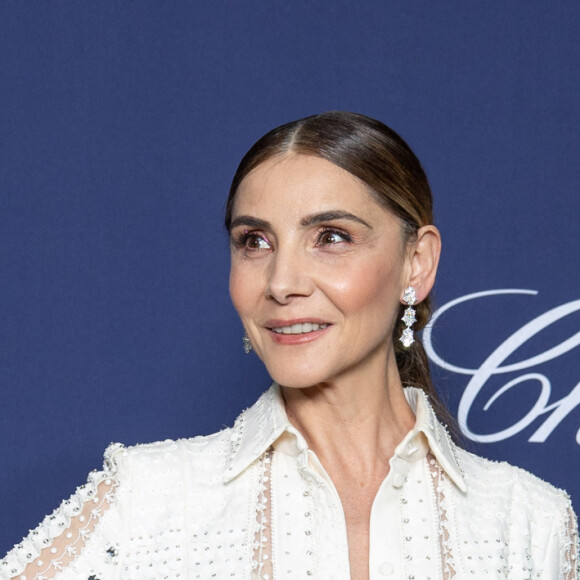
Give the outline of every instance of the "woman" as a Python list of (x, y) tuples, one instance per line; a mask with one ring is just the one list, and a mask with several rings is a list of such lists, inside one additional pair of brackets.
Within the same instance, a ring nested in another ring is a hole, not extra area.
[(440, 250), (440, 235), (432, 223), (431, 192), (418, 160), (398, 135), (377, 121), (352, 113), (332, 112), (285, 124), (260, 139), (243, 159), (234, 178), (226, 211), (226, 224), (231, 240), (231, 297), (245, 327), (244, 347), (260, 356), (275, 384), (228, 429), (211, 436), (125, 448), (114, 444), (106, 453), (105, 467), (7, 556), (0, 569), (0, 578), (128, 578), (315, 578), (326, 579), (431, 578), (578, 578), (576, 521), (567, 495), (517, 468), (480, 459), (456, 447), (440, 422), (449, 420), (432, 386), (425, 352), (414, 332), (425, 326)]

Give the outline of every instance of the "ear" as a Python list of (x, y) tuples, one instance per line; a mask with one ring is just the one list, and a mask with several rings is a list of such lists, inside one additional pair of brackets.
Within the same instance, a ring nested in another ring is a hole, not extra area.
[(437, 228), (432, 225), (427, 225), (419, 229), (417, 233), (417, 239), (410, 245), (408, 258), (410, 267), (406, 286), (411, 285), (415, 289), (418, 303), (424, 300), (431, 290), (434, 284), (441, 250), (441, 237)]

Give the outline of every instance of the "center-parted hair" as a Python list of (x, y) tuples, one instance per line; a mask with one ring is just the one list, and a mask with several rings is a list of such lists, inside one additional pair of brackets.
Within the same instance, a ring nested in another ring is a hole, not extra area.
[[(399, 218), (402, 227), (403, 243), (413, 242), (419, 228), (433, 223), (432, 195), (426, 175), (419, 161), (405, 141), (394, 131), (379, 121), (360, 114), (340, 111), (332, 111), (297, 120), (273, 129), (257, 141), (241, 160), (233, 179), (225, 210), (225, 225), (229, 232), (233, 205), (240, 183), (253, 169), (272, 157), (290, 152), (322, 158), (347, 171), (366, 185), (371, 196), (384, 208)], [(422, 388), (428, 395), (439, 418), (453, 428), (454, 422), (445, 406), (441, 403), (432, 383), (427, 356), (419, 336), (408, 349), (398, 340), (405, 326), (400, 319), (407, 305), (401, 305), (393, 336), (396, 360), (402, 384)], [(428, 295), (421, 303), (415, 306), (417, 320), (413, 330), (421, 330), (426, 324), (431, 314), (431, 299)]]

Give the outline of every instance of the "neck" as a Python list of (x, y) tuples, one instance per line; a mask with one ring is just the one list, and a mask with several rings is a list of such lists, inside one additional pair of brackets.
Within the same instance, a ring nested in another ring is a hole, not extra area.
[(385, 475), (388, 470), (388, 459), (392, 456), (397, 445), (414, 425), (415, 417), (405, 398), (395, 361), (380, 373), (343, 377), (331, 383), (324, 383), (306, 388), (282, 388), (289, 420), (304, 436), (308, 444), (328, 471), (351, 469)]

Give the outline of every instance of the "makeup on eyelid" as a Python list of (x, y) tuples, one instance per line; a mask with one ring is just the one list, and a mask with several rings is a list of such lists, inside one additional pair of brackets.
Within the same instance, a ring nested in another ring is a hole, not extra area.
[[(321, 226), (316, 233), (316, 246), (335, 245), (341, 243), (354, 243), (354, 236), (339, 228), (332, 226)], [(238, 247), (245, 248), (250, 251), (261, 248), (248, 248), (247, 245), (248, 240), (252, 237), (260, 238), (271, 248), (272, 244), (268, 237), (261, 231), (250, 231), (246, 229), (237, 236), (235, 232), (231, 235), (234, 244)], [(322, 238), (328, 234), (332, 235), (343, 239), (336, 241), (329, 241), (323, 242)]]

